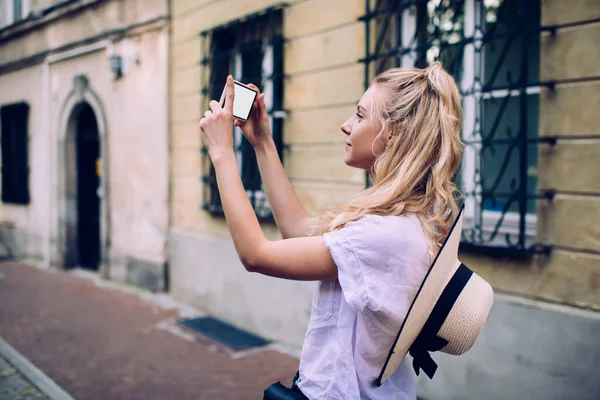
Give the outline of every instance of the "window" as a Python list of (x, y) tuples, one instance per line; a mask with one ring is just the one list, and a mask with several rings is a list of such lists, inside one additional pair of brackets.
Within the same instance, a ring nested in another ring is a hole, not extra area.
[(5, 203), (20, 204), (28, 204), (30, 199), (29, 194), (28, 142), (28, 122), (29, 106), (23, 102), (17, 104), (7, 105), (0, 108), (0, 141), (2, 160), (2, 200)]
[(461, 89), (463, 104), (463, 139), (464, 145), (463, 164), (456, 182), (463, 193), (466, 207), (463, 241), (466, 247), (512, 249), (523, 253), (537, 248), (536, 240), (537, 158), (539, 94), (540, 36), (540, 0), (367, 0), (367, 13), (364, 18), (368, 40), (365, 62), (367, 79), (388, 68), (399, 66), (422, 68), (437, 60), (453, 75)]
[(11, 24), (15, 23), (24, 19), (28, 16), (29, 12), (30, 0), (5, 0), (3, 3), (3, 9), (1, 13), (0, 11), (0, 16), (4, 16), (0, 22), (0, 27)]
[(16, 22), (22, 19), (23, 15), (23, 5), (21, 0), (13, 0), (13, 22)]
[[(228, 74), (233, 75), (235, 79), (245, 83), (255, 83), (265, 95), (265, 104), (270, 118), (272, 134), (280, 156), (282, 152), (283, 102), (283, 57), (282, 10), (275, 8), (202, 34), (203, 74), (203, 103), (207, 109), (209, 100), (220, 98)], [(261, 219), (272, 220), (272, 213), (262, 183), (254, 150), (251, 145), (243, 136), (239, 128), (234, 128), (235, 149), (242, 179), (245, 189), (257, 216)], [(203, 208), (212, 214), (219, 215), (223, 213), (214, 170), (207, 152), (203, 149)]]

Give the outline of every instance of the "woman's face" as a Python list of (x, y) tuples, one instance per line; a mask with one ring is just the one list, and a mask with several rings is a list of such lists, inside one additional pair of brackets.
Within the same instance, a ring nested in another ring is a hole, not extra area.
[(346, 136), (346, 141), (344, 162), (349, 166), (366, 170), (371, 170), (377, 155), (378, 155), (385, 149), (385, 135), (382, 135), (379, 139), (375, 140), (381, 129), (381, 123), (373, 116), (373, 105), (374, 101), (381, 101), (386, 92), (376, 85), (372, 85), (363, 95), (358, 105), (356, 114), (351, 117), (341, 125), (341, 130)]

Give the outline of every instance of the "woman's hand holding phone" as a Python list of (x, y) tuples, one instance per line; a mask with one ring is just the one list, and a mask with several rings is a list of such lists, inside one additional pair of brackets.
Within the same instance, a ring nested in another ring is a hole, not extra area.
[(235, 95), (234, 90), (234, 81), (232, 76), (228, 76), (226, 86), (226, 96), (223, 108), (217, 101), (213, 100), (209, 103), (210, 110), (206, 111), (199, 124), (201, 129), (201, 133), (202, 139), (213, 162), (224, 154), (228, 152), (233, 154), (233, 104)]
[(264, 102), (264, 96), (254, 84), (248, 84), (248, 86), (257, 91), (258, 95), (257, 95), (248, 118), (246, 121), (238, 120), (235, 121), (235, 126), (239, 126), (246, 138), (254, 148), (261, 147), (262, 144), (267, 143), (272, 139), (270, 131), (269, 119)]

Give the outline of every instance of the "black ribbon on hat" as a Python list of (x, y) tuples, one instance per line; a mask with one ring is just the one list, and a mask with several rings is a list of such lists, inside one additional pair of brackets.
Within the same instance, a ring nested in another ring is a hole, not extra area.
[(441, 350), (448, 344), (448, 340), (442, 338), (437, 335), (459, 296), (462, 291), (471, 277), (473, 273), (468, 267), (461, 263), (459, 267), (440, 296), (421, 331), (409, 349), (409, 353), (413, 358), (413, 368), (418, 376), (421, 369), (431, 380), (437, 369), (437, 365), (431, 357), (429, 353)]

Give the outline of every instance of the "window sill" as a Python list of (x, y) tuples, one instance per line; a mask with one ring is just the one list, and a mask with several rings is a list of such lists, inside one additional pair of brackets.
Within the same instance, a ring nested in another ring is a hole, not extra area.
[[(534, 214), (527, 214), (525, 220), (525, 236), (523, 245), (519, 245), (519, 233), (520, 222), (518, 213), (510, 212), (504, 214), (496, 211), (483, 211), (481, 227), (477, 226), (474, 215), (466, 215), (463, 227), (463, 241), (460, 248), (470, 252), (483, 253), (490, 255), (503, 255), (524, 256), (536, 253), (547, 253), (549, 248), (536, 242), (537, 238), (537, 216)], [(501, 226), (497, 226), (502, 217), (503, 218)]]
[[(224, 212), (221, 206), (217, 205), (205, 204), (202, 208), (207, 213), (214, 217), (225, 218)], [(261, 216), (255, 214), (257, 218), (260, 223), (274, 223), (275, 221), (274, 217), (272, 214), (268, 216), (261, 217)]]

